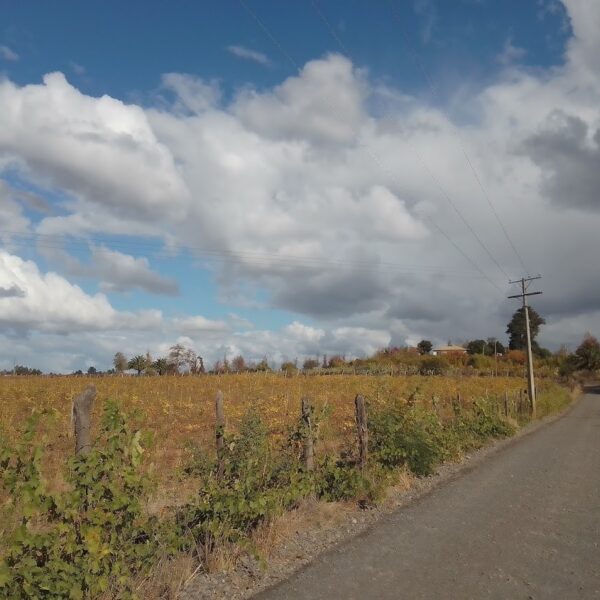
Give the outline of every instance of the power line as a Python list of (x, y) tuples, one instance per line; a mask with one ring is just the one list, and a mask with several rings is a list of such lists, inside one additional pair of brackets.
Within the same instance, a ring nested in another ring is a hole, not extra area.
[(34, 244), (39, 248), (62, 250), (67, 246), (72, 246), (89, 249), (90, 244), (94, 246), (93, 253), (109, 254), (117, 249), (152, 252), (155, 257), (170, 259), (176, 259), (174, 253), (192, 251), (196, 256), (219, 260), (245, 261), (252, 265), (259, 266), (263, 265), (270, 266), (312, 268), (323, 266), (331, 268), (348, 267), (372, 270), (375, 266), (384, 270), (401, 271), (420, 274), (437, 274), (446, 273), (459, 276), (472, 277), (474, 273), (450, 270), (432, 265), (409, 265), (385, 261), (379, 261), (374, 265), (373, 261), (330, 259), (268, 253), (244, 252), (205, 248), (180, 244), (172, 244), (165, 248), (158, 248), (154, 244), (132, 240), (116, 240), (103, 236), (88, 236), (84, 239), (65, 235), (43, 234), (32, 232), (19, 232), (0, 230), (0, 235), (6, 235), (11, 239), (7, 245), (30, 248)]
[[(301, 72), (298, 64), (285, 49), (277, 39), (260, 19), (256, 13), (250, 8), (244, 0), (239, 0), (240, 4), (244, 8), (257, 24), (262, 31), (281, 52), (296, 71)], [(477, 264), (477, 263), (467, 256), (465, 252), (460, 248), (440, 226), (436, 224), (430, 216), (429, 220), (460, 253), (464, 257), (482, 274), (486, 280), (498, 290), (500, 290), (499, 286), (490, 279)], [(505, 272), (479, 237), (470, 227), (462, 216), (464, 222), (471, 230), (474, 235), (493, 261), (500, 269), (506, 278), (509, 278), (506, 272)], [(361, 147), (382, 167), (381, 160), (374, 152), (362, 145)], [(327, 25), (329, 30), (334, 31), (322, 12), (318, 10), (314, 2), (312, 4), (317, 10), (320, 16)], [(345, 47), (337, 35), (333, 36), (340, 45), (345, 52)], [(460, 212), (448, 197), (449, 202), (460, 215)], [(393, 178), (397, 181), (395, 174), (393, 174)]]
[[(471, 171), (489, 206), (509, 245), (522, 266), (524, 272), (528, 272), (522, 257), (509, 234), (505, 225), (495, 207), (488, 192), (483, 183), (476, 168), (467, 152), (463, 137), (459, 129), (449, 120), (452, 127), (458, 138), (461, 149)], [(404, 34), (403, 36), (415, 64), (421, 72), (433, 95), (439, 100), (439, 95), (437, 89), (424, 66), (417, 53), (408, 42), (408, 37)], [(392, 4), (392, 12), (397, 21), (403, 25), (399, 10), (395, 3), (390, 0), (390, 4)]]
[[(423, 167), (434, 181), (443, 196), (453, 209), (463, 223), (475, 238), (495, 265), (503, 274), (507, 280), (511, 278), (478, 234), (466, 219), (463, 214), (454, 202), (435, 173), (429, 167), (424, 160), (421, 154), (417, 149), (413, 147)], [(337, 34), (329, 21), (320, 8), (316, 0), (311, 0), (311, 4), (340, 48), (348, 57), (352, 57), (351, 53)]]

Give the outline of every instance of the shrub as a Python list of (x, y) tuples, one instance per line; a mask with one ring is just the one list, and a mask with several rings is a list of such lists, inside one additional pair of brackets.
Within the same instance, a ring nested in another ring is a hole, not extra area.
[(1, 484), (12, 498), (21, 523), (9, 536), (6, 553), (0, 566), (0, 591), (9, 598), (88, 598), (109, 591), (113, 597), (126, 598), (133, 597), (131, 580), (135, 575), (148, 569), (158, 548), (159, 529), (155, 520), (146, 516), (142, 508), (149, 491), (148, 481), (139, 471), (142, 452), (140, 434), (129, 429), (115, 403), (109, 401), (104, 408), (100, 436), (93, 450), (87, 455), (75, 456), (69, 461), (65, 476), (69, 489), (60, 493), (51, 493), (46, 489), (40, 468), (42, 453), (40, 446), (34, 443), (39, 417), (32, 418), (18, 443), (12, 448), (3, 443), (0, 447)]
[(433, 357), (428, 357), (422, 360), (419, 369), (419, 373), (422, 375), (442, 375), (449, 366), (449, 362), (442, 357), (435, 356), (431, 356)]
[(392, 407), (373, 412), (370, 418), (370, 450), (375, 460), (384, 467), (390, 469), (406, 464), (414, 474), (421, 476), (431, 474), (438, 463), (443, 459), (444, 453), (443, 428), (436, 416), (421, 409), (411, 408), (397, 402)]

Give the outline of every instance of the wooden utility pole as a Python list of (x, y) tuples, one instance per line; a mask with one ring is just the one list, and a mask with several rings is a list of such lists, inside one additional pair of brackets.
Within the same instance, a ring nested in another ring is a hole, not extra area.
[(507, 297), (511, 299), (517, 298), (522, 299), (522, 303), (525, 315), (526, 325), (527, 355), (527, 375), (528, 391), (531, 415), (535, 419), (536, 411), (536, 397), (531, 339), (529, 308), (527, 302), (527, 296), (543, 294), (541, 291), (533, 292), (526, 292), (532, 280), (542, 279), (540, 275), (533, 277), (529, 277), (509, 282), (512, 284), (519, 283), (521, 286), (521, 293)]

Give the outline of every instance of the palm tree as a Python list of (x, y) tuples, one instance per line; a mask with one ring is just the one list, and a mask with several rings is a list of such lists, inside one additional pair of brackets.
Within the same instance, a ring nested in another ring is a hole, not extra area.
[(136, 370), (138, 375), (139, 376), (148, 366), (146, 357), (143, 355), (137, 355), (130, 360), (128, 364), (128, 368)]
[(169, 369), (169, 361), (165, 358), (158, 358), (155, 362), (154, 360), (153, 366), (158, 375), (163, 375), (167, 373)]

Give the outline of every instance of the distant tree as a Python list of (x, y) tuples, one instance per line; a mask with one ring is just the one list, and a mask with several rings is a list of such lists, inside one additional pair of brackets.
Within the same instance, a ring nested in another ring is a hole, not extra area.
[(156, 359), (153, 363), (153, 367), (156, 373), (160, 376), (167, 374), (169, 370), (169, 363), (167, 359), (163, 357)]
[(176, 373), (180, 373), (181, 369), (187, 365), (188, 361), (188, 351), (183, 345), (178, 343), (170, 347), (168, 358), (168, 362), (173, 368)]
[(113, 365), (117, 373), (122, 374), (128, 367), (128, 360), (126, 356), (121, 352), (117, 352), (114, 356), (113, 361)]
[(303, 370), (306, 371), (311, 370), (316, 368), (320, 365), (319, 364), (318, 360), (310, 358), (304, 361), (303, 366)]
[(128, 368), (131, 369), (136, 370), (138, 376), (148, 367), (145, 355), (137, 355), (130, 360), (128, 364)]
[(485, 354), (487, 344), (485, 340), (482, 339), (473, 340), (467, 343), (467, 353), (471, 355), (480, 354)]
[(340, 355), (336, 355), (331, 357), (328, 361), (327, 366), (330, 368), (338, 368), (343, 367), (346, 363), (345, 358)]
[(503, 344), (495, 338), (491, 337), (487, 339), (486, 346), (485, 354), (492, 356), (496, 354), (503, 355), (506, 350)]
[(41, 370), (21, 365), (15, 365), (13, 372), (16, 375), (41, 375), (42, 371)]
[(419, 353), (423, 355), (428, 354), (432, 351), (433, 345), (431, 341), (427, 340), (422, 340), (417, 344), (417, 348), (419, 352)]
[(243, 372), (247, 369), (246, 364), (244, 357), (242, 355), (238, 355), (232, 360), (231, 367), (234, 372), (239, 373)]
[(97, 370), (94, 366), (90, 366), (87, 371), (88, 376), (89, 375), (93, 375), (97, 374)]
[(600, 344), (596, 338), (588, 333), (583, 340), (575, 352), (579, 369), (594, 371), (600, 369)]
[[(527, 346), (525, 309), (522, 307), (515, 311), (505, 333), (509, 334), (509, 350), (526, 350)], [(545, 319), (538, 314), (532, 307), (529, 307), (529, 315), (532, 344), (532, 350), (538, 354), (540, 349), (535, 339), (539, 333), (540, 327), (546, 323)]]
[(267, 358), (265, 357), (255, 366), (255, 370), (259, 372), (264, 372), (271, 371), (271, 369), (269, 365), (268, 364)]
[(296, 374), (298, 370), (297, 367), (294, 362), (288, 361), (284, 361), (281, 365), (280, 370), (287, 376), (291, 376)]

